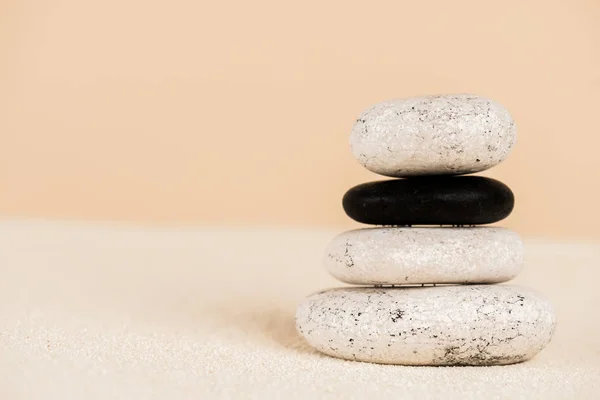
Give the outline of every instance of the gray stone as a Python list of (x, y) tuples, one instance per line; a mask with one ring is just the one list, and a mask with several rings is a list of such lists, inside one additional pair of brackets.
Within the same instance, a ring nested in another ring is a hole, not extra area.
[(334, 238), (325, 251), (324, 264), (327, 270), (336, 278), (346, 283), (368, 285), (390, 285), (440, 283), (496, 283), (508, 281), (518, 275), (523, 267), (524, 255), (523, 244), (518, 234), (505, 228), (495, 227), (478, 227), (452, 228), (448, 227), (424, 228), (401, 228), (381, 228), (359, 229), (345, 232)]
[(387, 176), (398, 177), (439, 174), (443, 175), (472, 173), (488, 169), (504, 160), (512, 149), (516, 141), (516, 129), (513, 119), (505, 108), (490, 99), (468, 94), (457, 94), (406, 98), (382, 102), (365, 110), (356, 121), (351, 134), (350, 143), (353, 154), (364, 167), (373, 172)]
[(544, 299), (531, 290), (514, 286), (496, 285), (475, 285), (471, 286), (445, 286), (418, 288), (341, 288), (319, 292), (307, 298), (298, 308), (296, 318), (297, 329), (310, 345), (328, 355), (344, 359), (378, 363), (410, 365), (497, 365), (517, 363), (532, 358), (548, 344), (555, 330), (555, 315), (552, 306)]

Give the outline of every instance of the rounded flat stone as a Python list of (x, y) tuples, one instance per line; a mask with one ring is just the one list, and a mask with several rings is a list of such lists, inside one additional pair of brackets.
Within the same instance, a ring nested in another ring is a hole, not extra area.
[(416, 288), (343, 288), (324, 291), (309, 296), (297, 309), (296, 320), (297, 329), (310, 345), (328, 355), (344, 359), (378, 363), (410, 365), (497, 365), (517, 363), (532, 358), (548, 344), (555, 329), (555, 314), (550, 303), (529, 289), (503, 285), (469, 285)]
[(496, 165), (503, 161), (516, 143), (516, 129), (513, 119), (505, 108), (492, 100), (478, 96), (465, 94), (455, 94), (406, 98), (382, 102), (374, 105), (363, 112), (357, 120), (352, 130), (350, 141), (351, 151), (361, 164), (371, 171), (385, 176), (400, 177), (431, 175), (462, 174), (483, 171)]
[(351, 284), (372, 285), (390, 285), (440, 283), (496, 283), (508, 281), (518, 275), (523, 267), (524, 255), (523, 244), (518, 234), (505, 228), (493, 227), (453, 228), (375, 228), (361, 229), (345, 232), (335, 237), (326, 249), (324, 260), (325, 268), (338, 280)]
[(505, 218), (513, 211), (514, 197), (512, 191), (504, 184), (494, 179), (477, 176), (449, 177), (440, 176), (405, 179), (395, 179), (365, 183), (349, 189), (343, 197), (343, 207), (347, 215), (358, 222), (377, 225), (469, 225), (493, 223)]

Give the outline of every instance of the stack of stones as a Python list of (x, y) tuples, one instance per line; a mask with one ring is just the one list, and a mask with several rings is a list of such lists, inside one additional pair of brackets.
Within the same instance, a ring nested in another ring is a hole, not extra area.
[(500, 181), (478, 176), (456, 176), (485, 170), (503, 161), (515, 144), (516, 132), (513, 120), (504, 107), (488, 99), (471, 95), (443, 95), (411, 98), (380, 103), (364, 111), (354, 126), (350, 142), (354, 156), (370, 171), (397, 179), (365, 183), (352, 188), (344, 196), (343, 205), (348, 216), (361, 223), (383, 226), (345, 232), (334, 239), (327, 249), (324, 261), (329, 272), (340, 281), (361, 286), (324, 290), (309, 297), (298, 307), (296, 319), (298, 330), (313, 347), (331, 356), (352, 360), (403, 365), (499, 365), (520, 362), (531, 358), (548, 344), (555, 329), (555, 315), (551, 304), (530, 289), (509, 285), (492, 285), (513, 279), (523, 267), (523, 243), (516, 233), (504, 228), (476, 226), (496, 222), (508, 216), (513, 209), (514, 197), (510, 189)]

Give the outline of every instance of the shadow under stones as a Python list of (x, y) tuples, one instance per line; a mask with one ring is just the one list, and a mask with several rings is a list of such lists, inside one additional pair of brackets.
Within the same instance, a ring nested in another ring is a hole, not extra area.
[(249, 340), (258, 344), (263, 343), (270, 343), (275, 345), (295, 352), (323, 356), (323, 355), (309, 346), (296, 330), (295, 321), (295, 310), (291, 309), (277, 308), (270, 308), (267, 306), (257, 306), (244, 310), (216, 310), (214, 315), (219, 321), (219, 323), (243, 332), (247, 336)]

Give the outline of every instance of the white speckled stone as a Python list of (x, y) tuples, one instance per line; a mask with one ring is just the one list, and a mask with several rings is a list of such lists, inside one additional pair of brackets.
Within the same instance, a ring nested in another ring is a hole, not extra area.
[(357, 120), (353, 128), (350, 140), (351, 150), (360, 163), (370, 171), (387, 176), (398, 177), (438, 174), (462, 174), (482, 171), (500, 163), (506, 158), (516, 141), (516, 129), (513, 119), (505, 108), (494, 101), (474, 95), (456, 94), (407, 98), (381, 102), (364, 111)]
[(551, 304), (529, 289), (503, 285), (475, 285), (471, 286), (445, 286), (418, 288), (341, 288), (319, 292), (307, 298), (298, 308), (296, 318), (297, 329), (311, 346), (328, 355), (346, 359), (378, 363), (412, 365), (496, 365), (516, 363), (530, 359), (548, 344), (555, 329), (555, 315)]
[(345, 232), (335, 237), (325, 251), (324, 266), (334, 277), (346, 283), (367, 285), (376, 284), (393, 285), (432, 283), (496, 283), (508, 281), (518, 275), (523, 267), (524, 255), (523, 244), (518, 234), (505, 228), (493, 227), (449, 228), (381, 228), (361, 229)]

